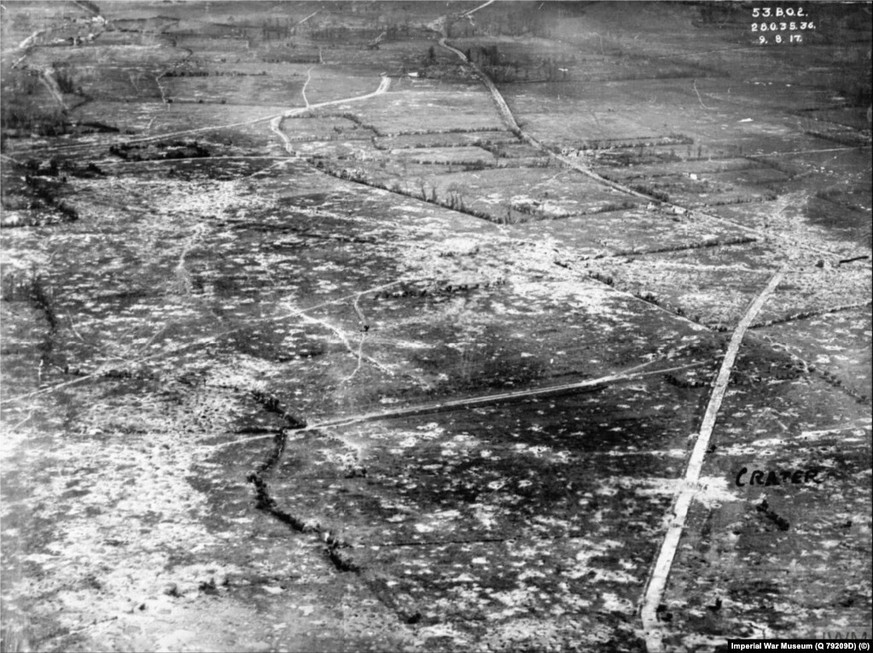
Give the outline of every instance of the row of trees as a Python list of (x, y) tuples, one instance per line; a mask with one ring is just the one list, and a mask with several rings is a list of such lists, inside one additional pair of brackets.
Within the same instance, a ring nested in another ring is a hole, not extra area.
[(571, 71), (578, 61), (575, 55), (557, 57), (534, 57), (523, 54), (510, 57), (500, 52), (497, 45), (468, 48), (465, 53), (467, 59), (476, 64), (495, 82), (532, 81), (560, 81), (568, 79)]
[(407, 24), (391, 24), (384, 27), (375, 27), (367, 29), (361, 28), (352, 28), (342, 25), (326, 25), (322, 27), (312, 29), (309, 35), (313, 40), (323, 40), (337, 42), (346, 42), (363, 39), (368, 40), (376, 39), (380, 34), (384, 33), (383, 41), (393, 41), (414, 36), (417, 29)]
[(461, 37), (486, 34), (518, 36), (525, 35), (548, 36), (551, 31), (551, 10), (541, 8), (542, 3), (510, 3), (502, 5), (502, 11), (489, 12), (485, 10), (476, 14), (475, 20), (471, 21), (465, 17), (450, 22), (447, 27), (447, 32), (450, 37)]
[(0, 109), (0, 126), (4, 131), (17, 130), (48, 135), (62, 134), (66, 131), (67, 119), (66, 113), (57, 102), (49, 97), (46, 87), (38, 71), (15, 71), (5, 76), (3, 87), (4, 100)]

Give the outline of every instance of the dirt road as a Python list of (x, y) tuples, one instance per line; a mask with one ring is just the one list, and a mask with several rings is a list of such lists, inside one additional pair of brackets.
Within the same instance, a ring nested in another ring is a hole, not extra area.
[(379, 85), (375, 91), (362, 95), (314, 104), (309, 104), (304, 93), (305, 107), (293, 109), (289, 110), (270, 119), (270, 128), (283, 142), (285, 150), (292, 156), (296, 156), (296, 152), (292, 149), (290, 141), (281, 129), (281, 124), (284, 119), (301, 115), (309, 111), (325, 107), (352, 102), (357, 102), (373, 98), (385, 93), (389, 89), (391, 82), (391, 78), (383, 74)]

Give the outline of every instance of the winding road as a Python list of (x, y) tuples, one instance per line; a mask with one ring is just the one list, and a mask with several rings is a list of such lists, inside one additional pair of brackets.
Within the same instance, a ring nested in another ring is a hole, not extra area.
[(289, 110), (270, 119), (270, 128), (274, 133), (278, 135), (283, 142), (285, 150), (289, 155), (296, 156), (296, 153), (291, 146), (291, 142), (281, 129), (281, 124), (284, 119), (297, 116), (316, 109), (334, 105), (360, 101), (373, 98), (385, 93), (390, 88), (391, 78), (384, 74), (377, 89), (370, 93), (358, 96), (323, 102), (315, 104), (309, 104), (304, 95), (306, 106), (299, 108)]

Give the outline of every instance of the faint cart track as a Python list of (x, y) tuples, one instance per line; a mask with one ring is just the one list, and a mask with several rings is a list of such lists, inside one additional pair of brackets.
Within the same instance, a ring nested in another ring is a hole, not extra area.
[(46, 88), (50, 94), (58, 103), (62, 111), (66, 112), (69, 108), (64, 100), (63, 95), (57, 82), (54, 76), (54, 71), (50, 68), (44, 68), (41, 72), (39, 77), (40, 81)]
[(349, 382), (357, 373), (361, 367), (364, 355), (363, 354), (363, 348), (369, 326), (363, 313), (360, 308), (359, 303), (361, 296), (359, 295), (354, 298), (353, 307), (360, 321), (360, 340), (358, 346), (358, 355), (356, 367), (351, 374), (346, 377), (343, 381), (343, 383)]
[(703, 109), (708, 110), (710, 108), (703, 104), (701, 96), (697, 88), (696, 83), (696, 78), (693, 82), (693, 89), (695, 92), (697, 96), (700, 105)]
[(705, 457), (716, 421), (730, 378), (732, 369), (745, 333), (768, 298), (783, 279), (786, 270), (784, 266), (770, 278), (765, 287), (751, 303), (733, 333), (716, 379), (684, 477), (673, 503), (672, 516), (655, 564), (651, 572), (643, 600), (641, 615), (648, 653), (656, 653), (662, 650), (662, 635), (658, 609), (665, 591), (672, 565), (685, 524), (690, 505), (699, 489), (699, 481)]
[(299, 312), (300, 317), (307, 322), (320, 325), (335, 334), (337, 338), (344, 345), (351, 355), (355, 356), (360, 364), (360, 359), (362, 358), (383, 372), (390, 376), (394, 376), (394, 373), (387, 367), (372, 357), (367, 355), (363, 355), (359, 348), (357, 352), (352, 346), (345, 334), (335, 326), (324, 320), (307, 315), (303, 312)]
[[(186, 56), (169, 67), (165, 69), (159, 74), (154, 77), (155, 83), (160, 93), (162, 101), (167, 109), (169, 109), (169, 103), (164, 86), (162, 85), (160, 80), (168, 74), (186, 62), (192, 57), (194, 53), (190, 48), (184, 48), (187, 52)], [(151, 126), (151, 121), (147, 130), (147, 132)]]
[(487, 0), (486, 2), (467, 12), (463, 14), (466, 18), (470, 16), (476, 12), (492, 4), (496, 0)]
[(360, 369), (362, 365), (363, 355), (363, 347), (366, 334), (362, 332), (360, 335), (360, 340), (358, 345), (357, 358), (357, 363), (355, 369), (346, 377), (340, 382), (344, 384), (350, 382), (355, 376)]
[(310, 104), (306, 95), (306, 90), (308, 86), (311, 81), (312, 75), (312, 68), (310, 67), (307, 71), (307, 77), (305, 82), (301, 90), (301, 94), (303, 98), (306, 109), (310, 108)]

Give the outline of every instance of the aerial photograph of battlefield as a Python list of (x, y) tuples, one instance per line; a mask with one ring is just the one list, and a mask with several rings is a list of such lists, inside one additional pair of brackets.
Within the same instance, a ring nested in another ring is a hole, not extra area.
[(736, 650), (736, 641), (811, 642), (861, 651), (871, 636), (871, 340), (871, 2), (390, 1), (1, 0), (0, 61), (0, 652), (244, 651), (263, 652), (710, 652)]

